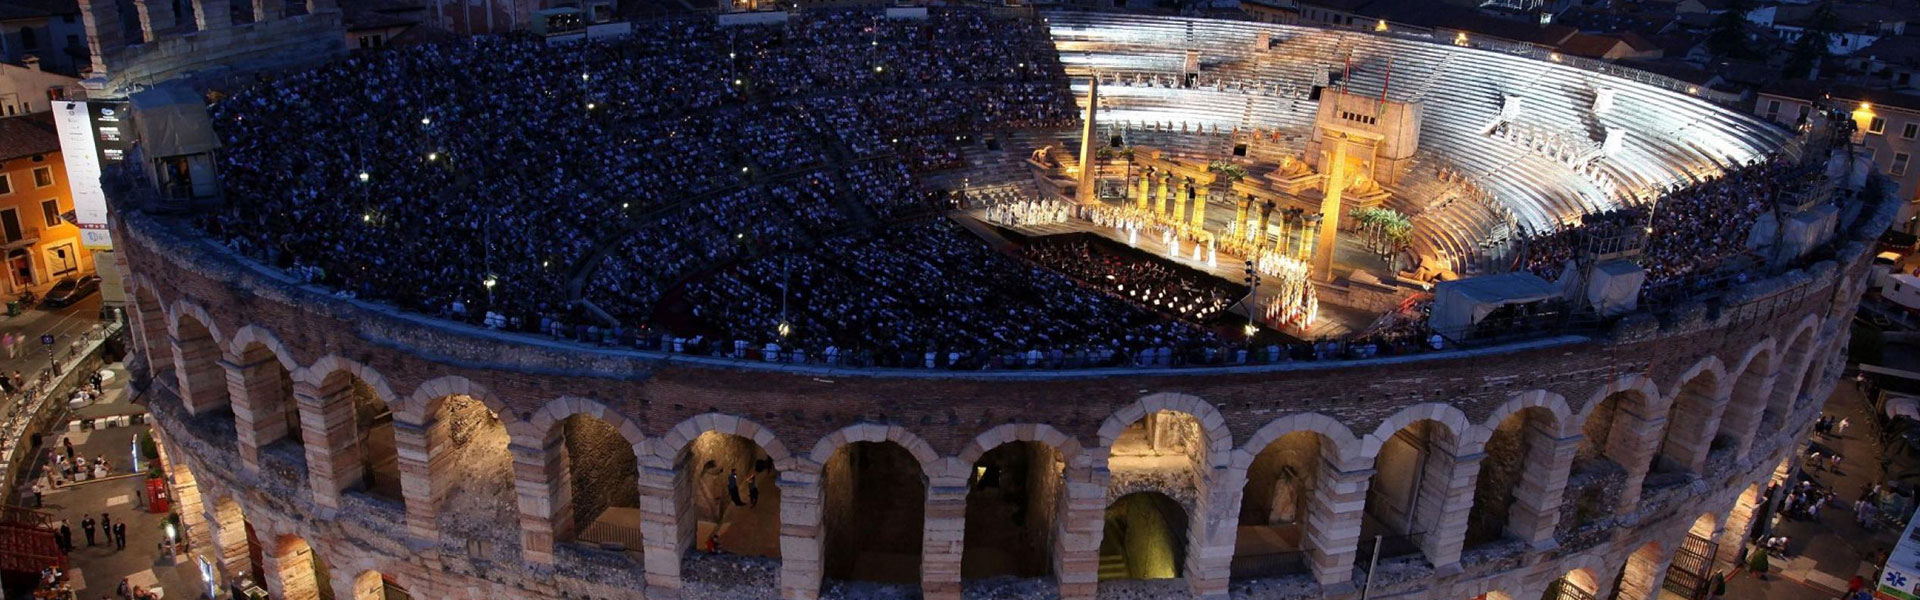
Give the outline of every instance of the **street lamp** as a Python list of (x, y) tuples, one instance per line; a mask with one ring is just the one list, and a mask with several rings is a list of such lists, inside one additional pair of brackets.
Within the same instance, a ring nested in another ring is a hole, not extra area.
[(370, 178), (370, 174), (366, 171), (362, 171), (357, 174), (357, 178), (359, 182), (364, 183), (368, 182)]

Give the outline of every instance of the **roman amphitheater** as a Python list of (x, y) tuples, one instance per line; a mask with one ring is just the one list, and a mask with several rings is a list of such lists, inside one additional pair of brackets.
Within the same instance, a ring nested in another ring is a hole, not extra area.
[[(1574, 226), (1581, 216), (1644, 203), (1766, 160), (1822, 165), (1806, 137), (1730, 110), (1709, 92), (1646, 74), (1455, 38), (1200, 19), (1068, 12), (1027, 14), (1045, 59), (1014, 53), (1021, 91), (1058, 85), (1068, 119), (969, 125), (963, 166), (897, 181), (917, 194), (808, 212), (794, 206), (742, 207), (795, 181), (759, 162), (728, 191), (692, 196), (714, 214), (685, 220), (665, 208), (601, 238), (633, 256), (587, 251), (553, 255), (598, 265), (524, 285), (550, 259), (527, 252), (469, 271), (429, 264), (484, 252), (407, 250), (412, 259), (338, 263), (379, 249), (351, 240), (272, 248), (233, 222), (183, 213), (116, 187), (114, 235), (130, 276), (135, 362), (171, 459), (193, 545), (212, 554), (228, 580), (251, 578), (284, 600), (411, 598), (1306, 598), (1656, 600), (1664, 589), (1687, 593), (1742, 552), (1774, 485), (1789, 476), (1840, 369), (1874, 241), (1892, 219), (1892, 200), (1843, 189), (1795, 209), (1826, 214), (1827, 236), (1711, 284), (1653, 272), (1642, 301), (1510, 330), (1418, 335), (1390, 350), (1323, 351), (1334, 340), (1372, 335), (1371, 319), (1428, 286), (1316, 275), (1323, 325), (1266, 323), (1258, 341), (1200, 342), (1131, 359), (1020, 347), (977, 363), (914, 347), (905, 359), (852, 358), (846, 338), (817, 333), (853, 316), (758, 317), (722, 311), (728, 301), (790, 310), (765, 281), (796, 277), (828, 289), (849, 245), (867, 262), (919, 251), (917, 263), (942, 265), (941, 255), (910, 240), (973, 236), (952, 221), (1020, 240), (1045, 233), (1026, 223), (995, 227), (964, 204), (931, 218), (904, 216), (927, 189), (1099, 203), (1168, 223), (1172, 258), (1203, 266), (1199, 248), (1269, 233), (1308, 269), (1426, 272), (1428, 282), (1510, 275), (1526, 236)], [(365, 281), (461, 279), (468, 303), (559, 288), (622, 332), (588, 336), (540, 318), (449, 308), (445, 299), (377, 298)], [(1331, 233), (1344, 198), (1417, 216), (1397, 267)], [(635, 314), (742, 323), (830, 348), (800, 358), (712, 323), (670, 337), (634, 335)], [(223, 163), (228, 202), (238, 207), (334, 174), (350, 187), (352, 168), (311, 169), (303, 181)], [(230, 162), (282, 151), (260, 143), (244, 91), (213, 111)], [(806, 176), (854, 180), (905, 151), (865, 156), (846, 135), (812, 130), (833, 143)], [(751, 213), (761, 243), (653, 249), (651, 230), (727, 239), (727, 215)], [(1191, 164), (1242, 159), (1260, 190), (1219, 183), (1210, 213)], [(341, 191), (342, 223), (298, 220), (307, 234), (403, 216)], [(969, 289), (986, 263), (949, 263), (905, 295)], [(917, 321), (888, 311), (873, 331), (948, 332), (981, 319)], [(1316, 254), (1317, 218), (1296, 237), (1282, 222), (1288, 205), (1332, 207)], [(913, 232), (880, 248), (830, 241), (847, 228)], [(1132, 167), (1086, 167), (1093, 145), (1135, 148)], [(719, 256), (720, 272), (656, 265), (664, 255)], [(1228, 339), (1244, 320), (1196, 324), (1195, 340)], [(619, 78), (570, 63), (552, 68), (568, 82)], [(453, 121), (398, 101), (396, 123)], [(413, 177), (369, 160), (360, 184)], [(362, 233), (458, 245), (463, 234)], [(585, 210), (548, 217), (553, 229), (603, 219)], [(1009, 307), (1019, 323), (1055, 327), (1043, 311)], [(840, 127), (880, 110), (849, 99)], [(721, 110), (691, 100), (658, 119)], [(884, 69), (915, 74), (914, 59), (893, 57)], [(834, 107), (812, 107), (779, 118), (818, 119)], [(963, 85), (1004, 85), (965, 71)], [(524, 224), (508, 235), (550, 235)]]

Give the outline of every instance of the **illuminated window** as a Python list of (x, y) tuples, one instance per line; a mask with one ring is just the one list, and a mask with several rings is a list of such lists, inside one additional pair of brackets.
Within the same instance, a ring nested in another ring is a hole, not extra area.
[(49, 166), (36, 167), (33, 171), (33, 176), (36, 188), (42, 188), (54, 185), (54, 180), (50, 165)]
[(41, 202), (45, 225), (50, 228), (62, 224), (62, 220), (59, 213), (58, 203), (57, 199), (48, 199)]

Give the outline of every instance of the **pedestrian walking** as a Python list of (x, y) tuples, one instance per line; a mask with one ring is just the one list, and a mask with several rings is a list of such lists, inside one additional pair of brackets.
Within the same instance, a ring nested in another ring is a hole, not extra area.
[(63, 437), (62, 440), (65, 452), (69, 460), (73, 460), (75, 453), (75, 447), (70, 437)]
[(1844, 433), (1850, 423), (1850, 418), (1843, 418), (1834, 426), (1834, 437), (1844, 437)]
[(88, 541), (89, 548), (94, 546), (96, 542), (95, 537), (96, 523), (90, 515), (83, 518), (81, 526)]
[(117, 549), (122, 550), (126, 549), (126, 526), (124, 522), (115, 525), (113, 535)]
[(730, 469), (727, 481), (727, 489), (730, 500), (736, 506), (744, 506), (745, 504), (741, 499), (738, 479), (736, 470)]
[(103, 531), (112, 531), (114, 525), (112, 519), (108, 513), (103, 512), (101, 518), (101, 526)]
[(1829, 465), (1828, 470), (1835, 473), (1839, 472), (1840, 463), (1842, 462), (1842, 458), (1838, 453), (1829, 454)]
[(757, 476), (748, 478), (748, 494), (749, 500), (748, 504), (750, 508), (757, 507), (757, 503), (759, 496), (759, 492), (757, 484)]
[(57, 541), (63, 553), (70, 553), (73, 549), (73, 542), (72, 531), (66, 520), (61, 520), (59, 528), (59, 533)]

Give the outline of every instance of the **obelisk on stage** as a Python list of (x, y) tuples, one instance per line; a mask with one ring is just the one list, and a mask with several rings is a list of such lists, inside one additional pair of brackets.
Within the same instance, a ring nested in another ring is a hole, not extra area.
[(1098, 77), (1096, 73), (1089, 78), (1088, 101), (1083, 122), (1082, 142), (1079, 154), (1079, 174), (1076, 192), (1076, 201), (1083, 204), (1090, 204), (1098, 201), (1095, 192), (1095, 178), (1097, 138), (1096, 118), (1099, 99), (1098, 92)]

